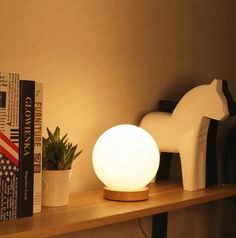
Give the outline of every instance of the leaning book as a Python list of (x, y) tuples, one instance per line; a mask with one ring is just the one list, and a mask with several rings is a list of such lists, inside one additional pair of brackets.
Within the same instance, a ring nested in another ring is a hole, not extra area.
[(20, 160), (19, 163), (19, 172), (18, 195), (18, 217), (25, 217), (33, 215), (33, 197), (34, 175), (34, 117), (35, 95), (35, 82), (27, 80), (20, 80), (20, 105), (19, 109), (20, 121), (19, 119), (20, 127), (20, 142), (19, 146), (20, 150), (19, 155)]
[(18, 182), (19, 160), (19, 75), (10, 73), (0, 73), (0, 221), (5, 221), (17, 218), (18, 192)]
[(41, 203), (42, 183), (42, 110), (43, 90), (43, 84), (36, 81), (35, 86), (35, 102), (34, 123), (34, 190), (33, 209), (33, 213), (36, 213), (41, 212)]

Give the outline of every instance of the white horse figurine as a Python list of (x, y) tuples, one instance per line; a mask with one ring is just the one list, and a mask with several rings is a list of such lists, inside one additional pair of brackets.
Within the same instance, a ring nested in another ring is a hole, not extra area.
[(182, 172), (183, 184), (184, 190), (191, 191), (205, 188), (206, 168), (206, 156), (207, 136), (210, 120), (210, 119), (223, 120), (230, 115), (229, 114), (227, 100), (222, 90), (223, 88), (223, 81), (215, 79), (211, 84), (198, 86), (187, 92), (177, 105), (173, 113), (159, 112), (153, 112), (146, 115), (142, 120), (140, 126), (149, 132), (155, 139), (161, 152), (172, 152), (180, 154)]

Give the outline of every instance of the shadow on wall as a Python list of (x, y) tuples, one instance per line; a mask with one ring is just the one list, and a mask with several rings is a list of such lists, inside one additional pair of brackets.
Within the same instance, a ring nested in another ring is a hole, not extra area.
[(221, 131), (223, 131), (221, 140), (221, 144), (222, 162), (221, 160), (222, 166), (222, 181), (223, 183), (232, 184), (236, 184), (236, 115), (235, 115), (231, 117), (222, 125)]

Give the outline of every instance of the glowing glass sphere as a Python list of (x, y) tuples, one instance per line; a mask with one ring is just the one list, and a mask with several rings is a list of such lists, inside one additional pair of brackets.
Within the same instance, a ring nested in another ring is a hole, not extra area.
[(93, 165), (95, 172), (100, 180), (110, 189), (117, 191), (138, 191), (143, 189), (155, 176), (159, 166), (159, 150), (155, 141), (150, 134), (140, 127), (132, 125), (120, 125), (113, 127), (102, 134), (97, 141), (94, 147), (93, 154)]

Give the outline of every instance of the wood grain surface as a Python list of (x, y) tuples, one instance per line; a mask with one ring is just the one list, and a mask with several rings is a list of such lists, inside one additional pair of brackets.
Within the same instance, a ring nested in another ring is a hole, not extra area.
[(149, 188), (150, 189), (149, 198), (148, 200), (139, 202), (120, 202), (110, 201), (103, 199), (103, 191), (102, 189), (74, 194), (71, 195), (69, 205), (65, 207), (51, 208), (43, 208), (42, 213), (36, 214), (32, 217), (18, 219), (13, 221), (3, 222), (0, 223), (0, 238), (10, 238), (8, 237), (20, 238), (35, 237), (33, 238), (47, 237), (93, 228), (106, 225), (135, 219), (160, 213), (179, 209), (228, 197), (235, 196), (236, 194), (236, 186), (230, 185), (212, 187), (205, 189), (192, 192), (183, 191), (181, 183), (170, 181), (163, 181), (156, 184), (151, 184)]

